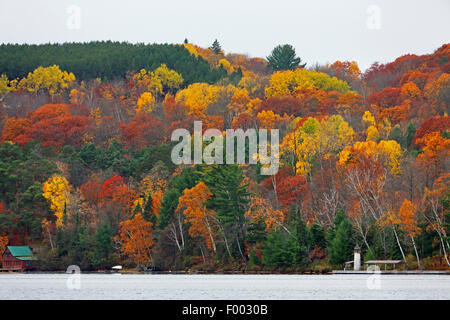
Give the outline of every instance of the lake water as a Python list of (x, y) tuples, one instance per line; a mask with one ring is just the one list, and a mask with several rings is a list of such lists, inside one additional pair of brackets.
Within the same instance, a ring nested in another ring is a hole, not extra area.
[(0, 274), (0, 299), (126, 299), (169, 299), (212, 300), (216, 299), (233, 300), (250, 300), (267, 299), (272, 300), (327, 299), (450, 299), (450, 275), (381, 275), (377, 274), (345, 275), (187, 275), (91, 274), (72, 275), (64, 274)]

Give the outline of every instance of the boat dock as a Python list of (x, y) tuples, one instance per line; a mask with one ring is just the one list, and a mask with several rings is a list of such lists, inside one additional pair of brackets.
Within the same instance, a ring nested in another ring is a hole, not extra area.
[(361, 271), (349, 270), (334, 270), (333, 269), (332, 274), (372, 274), (377, 273), (375, 274), (390, 275), (450, 275), (450, 270), (386, 270), (372, 271), (368, 270), (366, 271), (360, 270)]

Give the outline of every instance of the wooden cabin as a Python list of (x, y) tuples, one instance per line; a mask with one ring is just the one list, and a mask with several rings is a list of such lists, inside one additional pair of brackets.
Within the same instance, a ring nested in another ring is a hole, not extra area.
[(2, 255), (2, 270), (13, 271), (18, 270), (24, 270), (32, 268), (32, 263), (36, 259), (33, 254), (31, 248), (28, 246), (7, 246)]

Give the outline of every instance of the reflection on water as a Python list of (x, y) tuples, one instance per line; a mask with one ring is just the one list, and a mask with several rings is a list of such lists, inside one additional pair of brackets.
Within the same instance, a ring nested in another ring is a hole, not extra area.
[[(377, 286), (370, 285), (373, 281), (374, 274), (362, 275), (153, 275), (87, 274), (76, 275), (60, 274), (0, 274), (0, 299), (157, 299), (191, 299), (195, 300), (212, 299), (236, 300), (245, 299), (281, 299), (285, 300), (298, 299), (450, 299), (450, 275), (377, 275)], [(70, 287), (74, 276), (79, 276), (79, 285)]]

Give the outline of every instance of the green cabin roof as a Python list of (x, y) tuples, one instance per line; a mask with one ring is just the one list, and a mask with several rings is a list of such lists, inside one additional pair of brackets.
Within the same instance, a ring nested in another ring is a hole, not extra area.
[(6, 246), (14, 257), (18, 258), (20, 257), (24, 259), (33, 257), (33, 254), (29, 246)]

